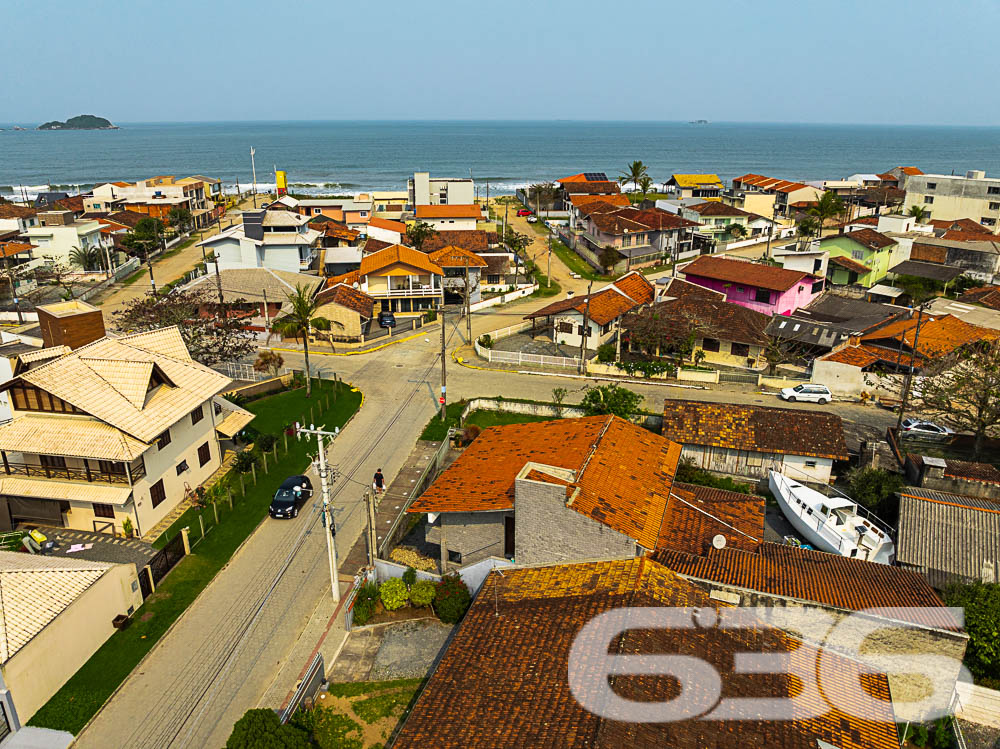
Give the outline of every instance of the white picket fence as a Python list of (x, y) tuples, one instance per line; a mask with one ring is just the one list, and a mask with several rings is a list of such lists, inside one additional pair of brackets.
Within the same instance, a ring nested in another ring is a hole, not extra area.
[[(476, 354), (492, 363), (572, 368), (579, 369), (580, 361), (578, 357), (565, 357), (551, 356), (518, 352), (500, 351), (482, 346), (477, 339), (474, 343)], [(532, 328), (532, 322), (525, 322), (493, 331), (488, 334), (494, 344), (498, 341), (512, 336)]]

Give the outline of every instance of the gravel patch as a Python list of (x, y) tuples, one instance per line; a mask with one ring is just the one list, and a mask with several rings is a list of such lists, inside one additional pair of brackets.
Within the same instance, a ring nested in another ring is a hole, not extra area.
[(437, 621), (425, 621), (404, 622), (388, 626), (382, 633), (382, 642), (375, 659), (369, 678), (373, 680), (385, 680), (403, 678), (418, 678), (426, 676), (443, 652), (454, 628)]

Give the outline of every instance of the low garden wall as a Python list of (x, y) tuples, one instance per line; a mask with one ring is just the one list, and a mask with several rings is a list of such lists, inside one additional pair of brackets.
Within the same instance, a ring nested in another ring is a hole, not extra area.
[(503, 304), (519, 298), (529, 296), (539, 288), (537, 283), (526, 285), (519, 285), (518, 289), (503, 294), (499, 296), (486, 299), (470, 305), (470, 311), (475, 312), (487, 308)]
[[(569, 405), (559, 406), (555, 404), (498, 398), (472, 398), (462, 412), (461, 416), (463, 420), (472, 412), (478, 410), (486, 410), (540, 416), (548, 416), (560, 418), (568, 418), (581, 417), (586, 415), (583, 409)], [(655, 430), (662, 429), (663, 414), (647, 413), (633, 414), (630, 420), (634, 423)]]
[(250, 398), (260, 396), (265, 394), (282, 390), (290, 385), (294, 376), (291, 372), (280, 376), (236, 388), (231, 390), (225, 391), (225, 395), (237, 395), (246, 398)]

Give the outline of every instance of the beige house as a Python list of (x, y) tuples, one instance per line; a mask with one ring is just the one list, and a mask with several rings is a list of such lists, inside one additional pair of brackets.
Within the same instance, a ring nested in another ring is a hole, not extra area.
[(375, 300), (380, 310), (404, 314), (418, 314), (437, 307), (443, 302), (444, 289), (443, 282), (444, 270), (436, 264), (424, 253), (412, 248), (396, 244), (363, 257), (358, 274), (359, 289)]
[(0, 738), (20, 728), (93, 654), (114, 632), (112, 621), (117, 615), (130, 615), (143, 601), (134, 564), (113, 564), (61, 557), (37, 556), (0, 550), (0, 666), (0, 706)]
[(66, 354), (19, 371), (0, 387), (8, 393), (13, 419), (0, 427), (0, 529), (9, 530), (23, 523), (121, 533), (128, 518), (136, 535), (144, 535), (220, 466), (219, 436), (230, 437), (253, 418), (251, 413), (215, 399), (230, 383), (229, 378), (192, 360), (176, 327), (115, 338), (102, 338)]

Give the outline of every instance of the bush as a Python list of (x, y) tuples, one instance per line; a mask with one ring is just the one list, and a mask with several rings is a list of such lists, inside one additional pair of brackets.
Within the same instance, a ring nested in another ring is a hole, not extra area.
[(978, 682), (984, 679), (1000, 679), (1000, 597), (1000, 584), (993, 584), (977, 582), (968, 585), (954, 584), (945, 589), (944, 600), (948, 606), (963, 608), (965, 616), (965, 629), (969, 636), (969, 641), (964, 662)]
[(869, 466), (870, 467), (852, 469), (847, 476), (850, 497), (878, 515), (886, 522), (895, 525), (898, 515), (898, 499), (895, 493), (906, 484), (901, 475)]
[(270, 709), (250, 709), (236, 722), (226, 744), (226, 749), (268, 749), (272, 747), (284, 749), (308, 749), (312, 743), (308, 733), (293, 725), (282, 725), (276, 712)]
[(412, 605), (419, 608), (427, 607), (434, 601), (436, 593), (436, 586), (434, 582), (430, 580), (417, 580), (410, 589), (410, 600)]
[(428, 310), (425, 314), (425, 322), (433, 322), (437, 320), (437, 314), (436, 310)]
[(489, 334), (483, 334), (478, 340), (479, 345), (484, 348), (488, 349), (492, 349), (493, 345), (493, 340)]
[(600, 363), (610, 363), (615, 361), (616, 349), (614, 344), (608, 343), (600, 345), (597, 349), (597, 358)]
[(379, 589), (379, 595), (383, 605), (387, 611), (393, 611), (405, 606), (409, 598), (407, 587), (404, 581), (399, 578), (391, 578), (383, 583)]
[(588, 386), (583, 399), (580, 405), (587, 416), (607, 414), (612, 414), (623, 418), (627, 418), (638, 410), (640, 403), (644, 400), (642, 396), (616, 384), (596, 386)]
[(464, 428), (463, 433), (463, 443), (467, 445), (476, 439), (481, 433), (481, 429), (478, 425), (472, 424)]
[(376, 583), (371, 582), (367, 582), (359, 588), (357, 596), (354, 603), (353, 612), (353, 622), (358, 625), (363, 625), (367, 623), (374, 614), (376, 604), (379, 599), (379, 589)]
[(674, 362), (659, 360), (648, 360), (632, 361), (628, 360), (626, 361), (618, 362), (616, 366), (624, 371), (631, 376), (635, 376), (640, 373), (644, 378), (649, 379), (656, 375), (667, 373), (671, 375), (676, 375), (677, 366)]
[(253, 467), (259, 464), (259, 457), (255, 454), (249, 451), (241, 451), (236, 454), (233, 465), (234, 469), (238, 472), (242, 474), (250, 473), (253, 469)]
[(675, 478), (676, 482), (706, 486), (746, 494), (754, 494), (754, 487), (750, 484), (735, 481), (731, 478), (718, 476), (698, 467), (691, 458), (685, 458), (678, 465)]
[(463, 617), (471, 602), (471, 596), (467, 587), (458, 574), (452, 573), (443, 576), (436, 586), (434, 602), (434, 609), (436, 614), (442, 622), (450, 624), (457, 623)]
[(412, 588), (417, 578), (416, 569), (409, 565), (402, 575), (402, 580), (406, 585), (408, 589)]
[(261, 434), (257, 437), (256, 444), (263, 452), (270, 452), (278, 440), (277, 436), (273, 434)]

